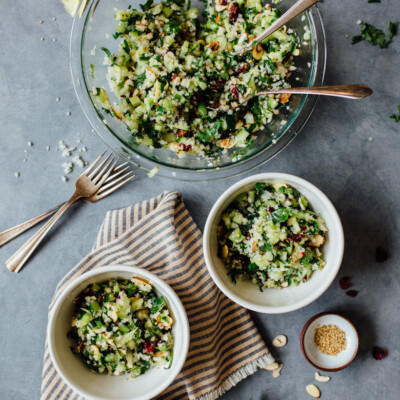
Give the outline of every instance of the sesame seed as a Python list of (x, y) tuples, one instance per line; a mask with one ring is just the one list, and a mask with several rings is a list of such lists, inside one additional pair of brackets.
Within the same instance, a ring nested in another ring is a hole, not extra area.
[(27, 142), (28, 146), (32, 147), (33, 146), (33, 142), (29, 141)]
[(368, 140), (370, 142), (374, 141), (374, 137), (369, 137)]
[(71, 115), (71, 112), (69, 111), (65, 113), (69, 116)]
[(62, 176), (61, 178), (63, 182), (67, 182), (68, 180), (69, 179), (65, 176)]
[(344, 36), (347, 38), (350, 36), (347, 34)]
[(363, 22), (360, 18), (357, 22), (358, 25), (361, 25)]
[(19, 178), (20, 177), (20, 173), (19, 172), (15, 172), (15, 174), (14, 174), (16, 178)]
[(56, 42), (56, 38), (53, 38), (52, 41), (55, 42)]
[(49, 151), (50, 151), (50, 146), (46, 146), (46, 150)]
[(39, 24), (43, 24), (43, 22), (45, 21), (41, 20), (40, 19)]
[(58, 96), (56, 99), (56, 102), (59, 102), (60, 100), (60, 98)]
[(56, 18), (54, 17), (51, 19), (54, 21), (56, 21)]
[(40, 40), (43, 41), (45, 40), (43, 36)]

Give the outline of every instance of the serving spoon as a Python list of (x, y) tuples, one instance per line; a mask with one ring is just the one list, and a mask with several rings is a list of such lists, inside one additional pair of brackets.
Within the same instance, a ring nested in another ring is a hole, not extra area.
[(216, 108), (208, 107), (208, 109), (226, 111), (233, 110), (248, 102), (252, 98), (256, 96), (264, 96), (270, 94), (303, 94), (320, 95), (354, 99), (361, 99), (370, 96), (373, 92), (371, 88), (362, 84), (353, 84), (349, 85), (324, 86), (316, 87), (308, 87), (286, 88), (281, 88), (266, 90), (262, 90), (251, 94), (246, 97), (239, 103), (237, 103), (232, 106), (221, 106)]
[(254, 43), (261, 43), (265, 39), (283, 26), (291, 20), (321, 0), (299, 0), (279, 18), (264, 31), (251, 42), (247, 44), (242, 48), (234, 53), (234, 55), (239, 55), (244, 53), (250, 50), (254, 47)]

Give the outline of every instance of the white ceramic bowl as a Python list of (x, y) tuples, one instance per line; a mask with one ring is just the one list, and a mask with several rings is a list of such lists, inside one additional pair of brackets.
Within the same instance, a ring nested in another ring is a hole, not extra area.
[[(341, 265), (344, 249), (344, 236), (341, 222), (336, 210), (328, 198), (315, 186), (303, 179), (292, 175), (279, 173), (263, 173), (246, 178), (238, 182), (222, 194), (213, 207), (208, 217), (204, 231), (203, 246), (206, 263), (209, 271), (213, 279), (222, 292), (232, 300), (244, 307), (254, 311), (273, 314), (289, 312), (302, 308), (319, 298), (328, 288), (335, 278)], [(316, 271), (308, 282), (300, 284), (296, 287), (282, 289), (276, 288), (266, 289), (261, 293), (258, 286), (246, 281), (238, 281), (235, 285), (231, 280), (222, 261), (217, 255), (218, 244), (217, 239), (217, 228), (224, 211), (238, 195), (253, 188), (256, 182), (277, 183), (286, 183), (296, 189), (308, 199), (313, 210), (324, 219), (328, 230), (328, 238), (323, 248), (323, 254), (326, 264), (322, 270)]]
[[(126, 266), (105, 266), (84, 274), (72, 282), (62, 293), (56, 302), (51, 312), (48, 327), (48, 340), (50, 355), (59, 374), (70, 387), (86, 399), (107, 400), (145, 400), (153, 398), (169, 386), (182, 369), (187, 355), (189, 344), (189, 326), (185, 310), (177, 295), (167, 284), (150, 272), (136, 267)], [(70, 351), (71, 342), (67, 337), (67, 333), (70, 329), (70, 325), (74, 308), (73, 301), (80, 292), (90, 284), (105, 281), (111, 278), (129, 279), (133, 276), (142, 277), (154, 284), (157, 294), (164, 296), (167, 300), (175, 321), (173, 328), (173, 334), (175, 339), (173, 363), (170, 369), (161, 369), (153, 368), (137, 378), (131, 378), (125, 375), (121, 376), (113, 376), (96, 374), (90, 371), (78, 357)]]
[[(302, 330), (300, 338), (300, 344), (303, 355), (311, 365), (321, 370), (329, 372), (335, 372), (345, 368), (355, 359), (359, 346), (359, 340), (357, 332), (353, 324), (347, 319), (340, 315), (332, 313), (321, 313), (311, 318), (307, 321)], [(346, 349), (337, 354), (336, 356), (326, 355), (321, 352), (315, 342), (315, 332), (318, 327), (331, 324), (338, 326), (341, 330), (345, 332), (346, 338)]]

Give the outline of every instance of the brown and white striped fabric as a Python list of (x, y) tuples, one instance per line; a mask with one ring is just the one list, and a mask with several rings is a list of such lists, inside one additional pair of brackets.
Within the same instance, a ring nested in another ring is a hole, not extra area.
[[(166, 399), (196, 399), (209, 400), (216, 399), (240, 381), (266, 365), (274, 361), (247, 310), (235, 304), (222, 294), (213, 282), (207, 270), (202, 253), (202, 234), (185, 207), (180, 192), (166, 192), (158, 197), (124, 209), (108, 212), (99, 233), (93, 251), (64, 277), (58, 285), (50, 309), (66, 285), (85, 272), (104, 265), (120, 264), (137, 266), (153, 272), (170, 285), (181, 299), (187, 312), (190, 325), (190, 348), (184, 368), (172, 384), (159, 398)], [(68, 387), (57, 373), (51, 361), (46, 341), (43, 372), (41, 400), (67, 399), (74, 400), (82, 398)]]

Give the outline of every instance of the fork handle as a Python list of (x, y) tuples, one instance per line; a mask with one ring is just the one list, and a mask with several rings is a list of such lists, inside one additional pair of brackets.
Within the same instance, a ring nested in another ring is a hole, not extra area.
[(36, 225), (53, 214), (62, 207), (63, 203), (56, 207), (44, 213), (18, 225), (0, 233), (0, 247), (1, 247)]
[(22, 268), (25, 263), (41, 242), (45, 236), (53, 226), (71, 205), (82, 197), (75, 192), (73, 196), (63, 205), (60, 208), (54, 216), (37, 232), (15, 253), (6, 261), (6, 265), (9, 270), (16, 273)]

